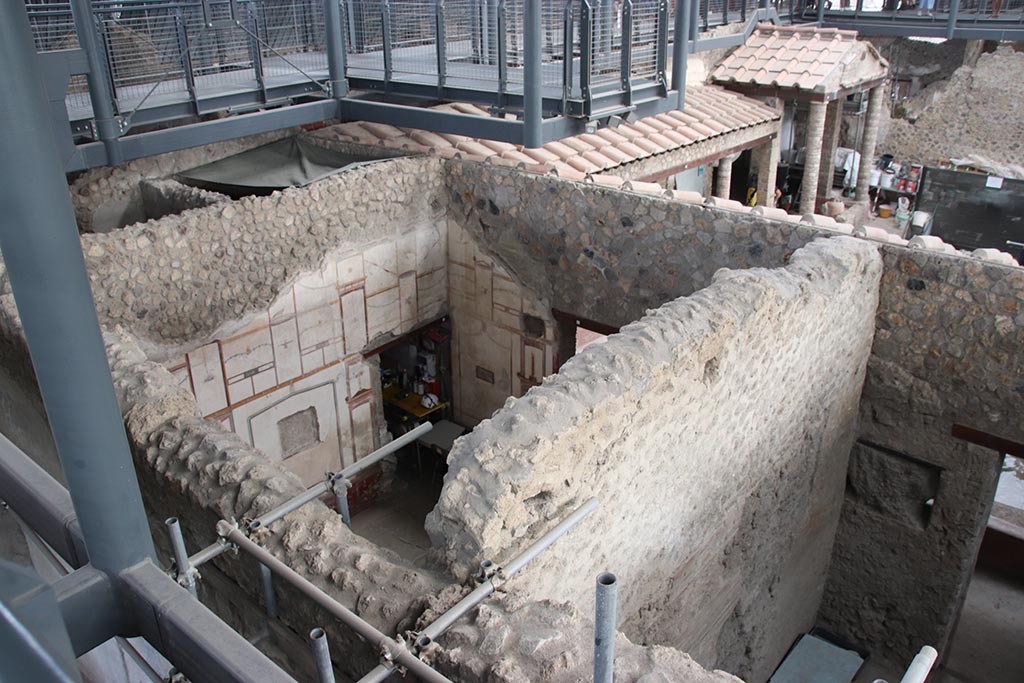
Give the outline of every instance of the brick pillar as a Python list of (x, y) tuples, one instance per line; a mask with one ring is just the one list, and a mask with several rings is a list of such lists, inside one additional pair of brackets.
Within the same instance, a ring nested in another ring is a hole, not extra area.
[(838, 144), (842, 120), (843, 99), (837, 99), (828, 103), (822, 143), (821, 162), (818, 178), (818, 197), (819, 203), (828, 198), (833, 183), (835, 158)]
[(800, 213), (804, 215), (815, 213), (815, 205), (818, 188), (818, 177), (821, 165), (822, 140), (824, 135), (825, 123), (827, 106), (825, 102), (811, 102), (806, 131), (805, 144), (806, 155), (801, 190)]
[(868, 107), (865, 119), (861, 145), (859, 152), (861, 157), (859, 166), (855, 192), (855, 201), (865, 203), (869, 202), (869, 187), (871, 171), (875, 157), (878, 135), (882, 112), (885, 102), (885, 92), (883, 84), (870, 89)]
[(732, 166), (738, 155), (734, 154), (720, 158), (718, 164), (718, 173), (715, 192), (716, 197), (724, 199), (731, 199), (731, 186)]
[(757, 174), (757, 204), (761, 206), (774, 207), (777, 170), (780, 154), (780, 141), (779, 136), (775, 135), (768, 141), (760, 145), (753, 150), (752, 162)]

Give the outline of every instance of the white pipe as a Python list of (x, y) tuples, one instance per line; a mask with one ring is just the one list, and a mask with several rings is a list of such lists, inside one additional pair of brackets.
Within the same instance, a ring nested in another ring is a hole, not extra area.
[(930, 646), (924, 646), (915, 657), (903, 678), (901, 679), (901, 683), (924, 683), (930, 672), (937, 658), (938, 654), (936, 650)]

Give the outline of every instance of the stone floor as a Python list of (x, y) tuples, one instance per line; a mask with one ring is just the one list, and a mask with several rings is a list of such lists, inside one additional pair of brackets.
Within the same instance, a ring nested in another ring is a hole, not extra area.
[(380, 498), (369, 508), (353, 516), (352, 531), (378, 545), (389, 549), (418, 566), (424, 566), (431, 542), (424, 528), (425, 518), (437, 503), (443, 482), (443, 473), (433, 471), (433, 466), (437, 465), (425, 451), (422, 455), (422, 470), (412, 455), (409, 461), (401, 464), (396, 474), (396, 481), (391, 491)]
[[(1024, 678), (1024, 603), (1024, 582), (978, 569), (972, 580), (963, 612), (943, 666), (930, 675), (926, 683), (1020, 683)], [(872, 683), (878, 679), (894, 683), (899, 682), (906, 668), (869, 660), (856, 679), (854, 683)]]

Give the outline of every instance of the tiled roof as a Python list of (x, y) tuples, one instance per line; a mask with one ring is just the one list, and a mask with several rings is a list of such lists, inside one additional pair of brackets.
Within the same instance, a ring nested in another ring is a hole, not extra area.
[[(450, 158), (458, 154), (466, 158), (523, 166), (530, 170), (543, 173), (554, 171), (566, 176), (583, 176), (608, 172), (616, 167), (754, 126), (780, 119), (777, 112), (755, 100), (715, 86), (700, 85), (688, 87), (685, 108), (620, 124), (617, 128), (604, 128), (546, 144), (540, 149), (529, 149), (513, 144), (360, 121), (339, 124), (317, 131), (314, 135), (361, 143), (435, 153)], [(434, 107), (465, 114), (490, 116), (485, 110), (470, 104), (454, 103)]]
[(744, 44), (730, 54), (712, 71), (712, 78), (716, 83), (790, 88), (826, 94), (831, 94), (885, 77), (888, 72), (888, 64), (869, 42), (858, 40), (856, 31), (808, 27), (784, 27), (761, 23)]

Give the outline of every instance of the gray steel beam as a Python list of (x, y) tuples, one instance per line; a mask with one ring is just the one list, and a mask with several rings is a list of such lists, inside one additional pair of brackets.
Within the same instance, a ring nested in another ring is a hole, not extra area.
[(952, 27), (952, 35), (947, 23), (935, 21), (929, 17), (900, 16), (897, 21), (893, 16), (879, 17), (826, 15), (823, 26), (827, 27), (854, 30), (866, 36), (930, 37), (973, 40), (1018, 41), (1024, 40), (1024, 24), (1003, 22), (998, 20), (983, 20), (969, 24), (961, 22)]
[[(332, 98), (313, 102), (235, 116), (124, 137), (118, 143), (124, 161), (131, 160), (213, 143), (336, 118), (338, 114), (338, 102)], [(78, 152), (66, 171), (69, 172), (108, 164), (102, 144), (94, 143), (79, 146)]]
[(257, 649), (150, 562), (145, 562), (124, 573), (123, 582), (129, 606), (138, 623), (142, 636), (168, 659), (194, 683), (295, 683), (295, 681)]
[(674, 34), (673, 51), (672, 90), (676, 91), (676, 108), (683, 109), (685, 105), (685, 94), (687, 67), (689, 47), (690, 5), (695, 0), (675, 0)]
[(54, 439), (93, 567), (113, 574), (155, 555), (120, 411), (114, 391), (59, 151), (48, 122), (46, 96), (36, 71), (35, 52), (24, 4), (16, 2), (0, 3), (0, 75), (0, 122), (0, 162), (5, 182), (0, 183), (0, 204), (5, 210), (0, 221), (0, 245)]
[[(91, 0), (70, 0), (70, 6), (80, 46), (85, 53), (89, 66), (90, 72), (87, 78), (91, 103), (98, 137), (106, 146), (111, 165), (122, 163), (117, 154), (116, 140), (121, 136), (121, 123), (117, 116), (113, 88), (110, 82), (105, 57), (99, 44)], [(12, 63), (6, 63), (5, 68), (11, 68)]]
[(348, 83), (346, 79), (346, 54), (345, 37), (342, 28), (342, 22), (340, 0), (323, 0), (323, 8), (325, 28), (325, 35), (330, 77), (328, 83), (331, 96), (338, 100), (348, 94)]
[(30, 569), (0, 560), (0, 680), (16, 682), (76, 683), (81, 681), (73, 652), (52, 589)]
[(75, 569), (88, 563), (88, 556), (70, 497), (64, 487), (0, 433), (0, 497), (62, 558)]
[(108, 575), (90, 566), (85, 566), (59, 579), (52, 585), (76, 656), (81, 656), (116, 635), (131, 631), (132, 621), (124, 612), (118, 603), (114, 585)]
[(538, 148), (543, 144), (542, 135), (543, 113), (542, 78), (542, 37), (541, 0), (524, 0), (524, 49), (525, 53), (524, 64), (524, 128), (522, 144), (529, 148)]

